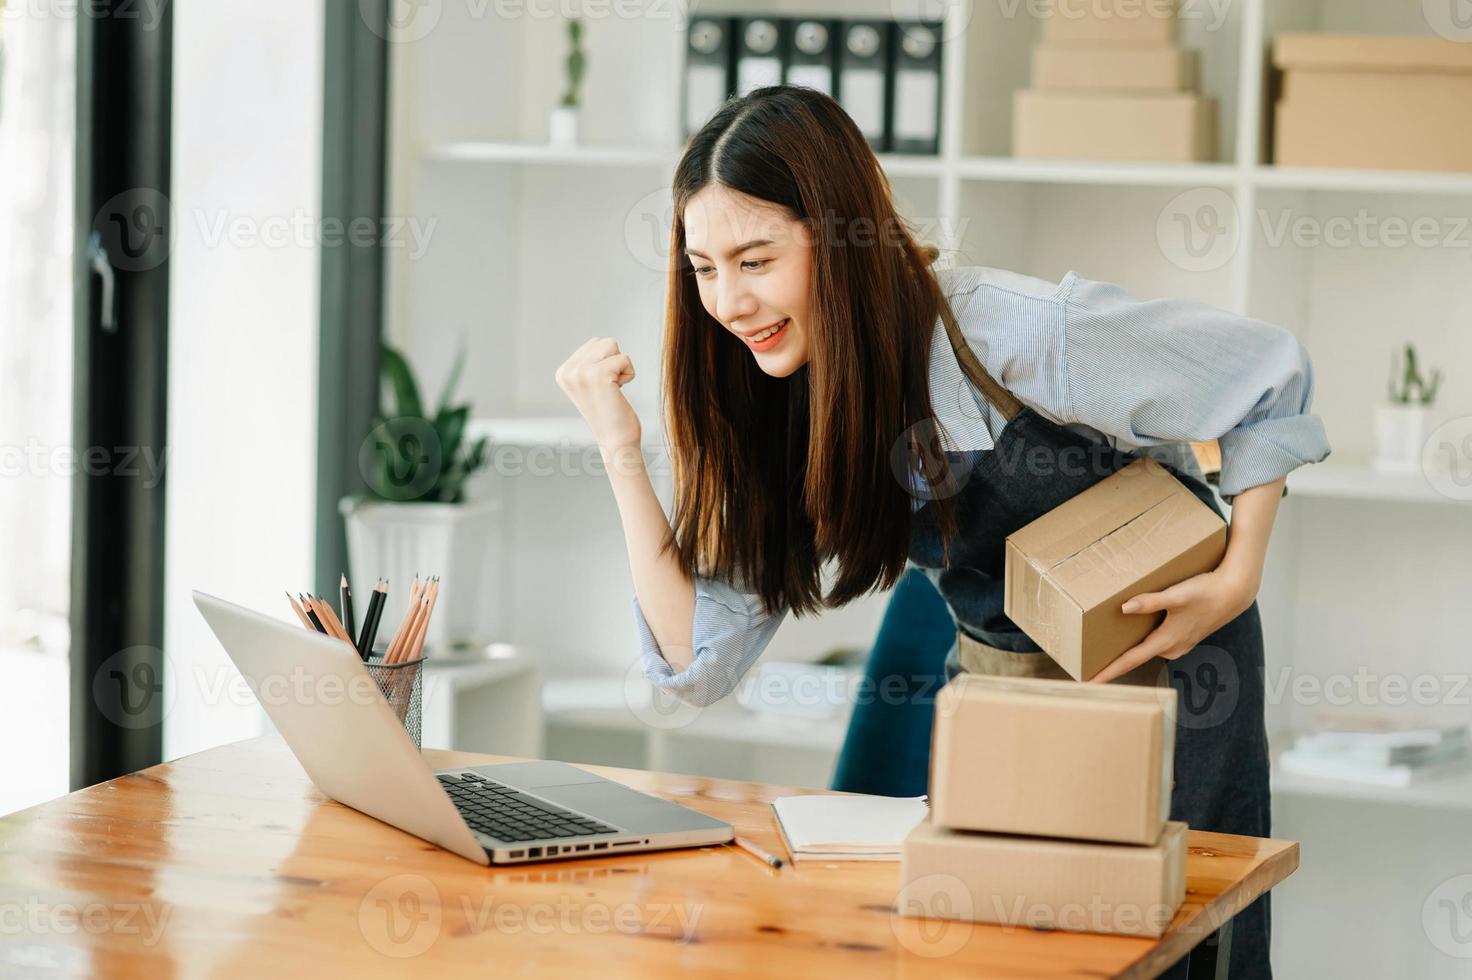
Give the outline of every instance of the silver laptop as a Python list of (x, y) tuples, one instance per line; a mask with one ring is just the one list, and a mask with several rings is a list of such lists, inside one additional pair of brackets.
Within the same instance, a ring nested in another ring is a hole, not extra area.
[(342, 642), (196, 591), (195, 604), (316, 786), (330, 798), (480, 864), (507, 864), (726, 843), (734, 837), (731, 825), (561, 762), (535, 761), (433, 770), (429, 767), (352, 648)]

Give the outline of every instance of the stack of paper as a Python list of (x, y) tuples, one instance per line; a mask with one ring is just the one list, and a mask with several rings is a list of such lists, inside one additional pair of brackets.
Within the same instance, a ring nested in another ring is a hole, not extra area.
[(786, 845), (794, 861), (811, 860), (839, 861), (844, 860), (899, 861), (902, 843), (911, 830), (925, 818), (928, 812), (926, 797), (902, 798), (855, 794), (851, 795), (810, 795), (778, 797), (772, 805)]
[(1282, 770), (1293, 774), (1387, 786), (1405, 786), (1425, 778), (1466, 770), (1470, 763), (1468, 731), (1465, 725), (1394, 728), (1365, 725), (1359, 730), (1327, 730), (1300, 735), (1278, 760)]

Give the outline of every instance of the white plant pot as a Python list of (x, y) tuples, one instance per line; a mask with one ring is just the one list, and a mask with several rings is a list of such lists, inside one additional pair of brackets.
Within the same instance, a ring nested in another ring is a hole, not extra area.
[(549, 143), (555, 146), (575, 146), (578, 141), (578, 108), (558, 105), (551, 110), (548, 121)]
[(361, 501), (346, 497), (339, 506), (345, 520), (355, 612), (360, 628), (376, 578), (388, 578), (389, 591), (377, 635), (379, 648), (388, 644), (405, 613), (413, 576), (440, 575), (440, 590), (426, 636), (425, 649), (443, 650), (458, 644), (480, 645), (494, 641), (501, 626), (501, 586), (497, 554), (501, 541), (501, 504), (496, 500), (470, 501), (462, 504)]
[(1429, 408), (1418, 405), (1380, 404), (1375, 407), (1374, 426), (1376, 451), (1374, 459), (1374, 468), (1383, 472), (1404, 473), (1420, 471), (1422, 450), (1428, 434)]

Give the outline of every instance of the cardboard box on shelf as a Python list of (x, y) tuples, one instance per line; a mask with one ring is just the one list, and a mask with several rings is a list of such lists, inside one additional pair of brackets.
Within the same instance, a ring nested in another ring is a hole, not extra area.
[(1050, 4), (1045, 16), (1045, 37), (1047, 41), (1151, 44), (1169, 44), (1175, 40), (1177, 31), (1175, 0), (1057, 0)]
[(896, 906), (902, 915), (963, 920), (1012, 926), (1157, 937), (1165, 931), (1184, 901), (1187, 825), (1171, 821), (1153, 846), (1107, 844), (984, 834), (946, 829), (927, 819), (911, 832), (902, 846), (901, 885)]
[(955, 829), (1148, 845), (1156, 843), (1169, 814), (1173, 777), (1177, 692), (1169, 686), (1083, 685), (1070, 681), (960, 674), (937, 694), (929, 779), (931, 818), (937, 825)]
[(1279, 165), (1444, 171), (1472, 171), (1472, 45), (1441, 38), (1316, 34), (1286, 34), (1275, 37), (1273, 62), (1283, 72), (1281, 95), (1276, 107), (1273, 161)]
[(1193, 93), (1133, 93), (1069, 92), (1022, 90), (1015, 93), (1013, 127), (1013, 153), (1017, 157), (1174, 162), (1202, 162), (1216, 158), (1216, 101)]
[(1075, 90), (1153, 92), (1178, 92), (1193, 91), (1197, 89), (1198, 66), (1195, 52), (1164, 44), (1130, 45), (1070, 44), (1045, 42), (1034, 48), (1032, 66), (1032, 88), (1043, 91), (1071, 91)]
[(1132, 596), (1161, 590), (1218, 566), (1226, 550), (1227, 524), (1153, 458), (1144, 456), (1006, 537), (1004, 567), (1004, 613), (1073, 678), (1087, 681), (1129, 648), (1140, 642), (1164, 618), (1164, 614), (1124, 614), (1120, 607)]

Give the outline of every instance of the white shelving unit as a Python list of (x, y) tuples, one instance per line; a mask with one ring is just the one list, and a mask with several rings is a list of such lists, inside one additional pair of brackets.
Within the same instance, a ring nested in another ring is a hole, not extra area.
[[(1124, 285), (1139, 297), (1187, 297), (1290, 328), (1315, 360), (1315, 406), (1335, 447), (1331, 459), (1291, 474), (1260, 596), (1268, 649), (1270, 731), (1306, 727), (1324, 704), (1298, 701), (1284, 678), (1327, 679), (1365, 669), (1379, 675), (1465, 675), (1472, 647), (1459, 613), (1472, 589), (1472, 513), (1416, 476), (1386, 476), (1370, 468), (1372, 407), (1381, 395), (1392, 349), (1409, 340), (1447, 373), (1433, 425), (1472, 410), (1472, 233), (1453, 234), (1472, 211), (1472, 175), (1274, 167), (1269, 158), (1269, 52), (1273, 34), (1290, 30), (1430, 34), (1422, 0), (1241, 0), (1226, 4), (1195, 3), (1178, 40), (1200, 52), (1203, 91), (1219, 99), (1219, 159), (1192, 165), (1023, 160), (1010, 156), (1012, 92), (1029, 84), (1030, 51), (1042, 34), (1031, 4), (946, 4), (942, 146), (937, 156), (880, 156), (900, 209), (942, 253), (942, 264), (998, 266), (1058, 281), (1067, 271)], [(579, 148), (546, 146), (545, 111), (558, 101), (564, 40), (560, 21), (543, 16), (497, 19), (497, 6), (444, 4), (434, 32), (394, 48), (389, 214), (436, 221), (427, 247), (389, 249), (387, 304), (390, 336), (406, 346), (432, 386), (465, 338), (471, 353), (461, 392), (475, 400), (480, 430), (521, 455), (553, 453), (556, 472), (487, 476), (476, 489), (505, 495), (515, 515), (508, 549), (514, 641), (546, 651), (545, 676), (559, 679), (558, 652), (594, 661), (620, 677), (637, 655), (621, 527), (603, 476), (576, 462), (597, 450), (552, 379), (557, 364), (590, 335), (616, 336), (640, 374), (626, 390), (650, 434), (655, 428), (672, 175), (681, 148), (678, 127), (684, 30), (677, 6), (647, 0), (637, 16), (591, 18), (584, 24), (589, 66)], [(1276, 832), (1305, 842), (1305, 867), (1279, 891), (1279, 908), (1336, 906), (1359, 895), (1343, 870), (1362, 853), (1347, 827), (1373, 826), (1407, 849), (1444, 832), (1422, 815), (1472, 806), (1472, 780), (1443, 781), (1397, 792), (1276, 776)], [(1454, 976), (1412, 922), (1429, 886), (1423, 873), (1382, 881), (1384, 899), (1407, 907), (1363, 923), (1362, 940), (1394, 957), (1402, 975)], [(868, 645), (884, 607), (879, 596), (822, 617), (783, 624), (770, 655), (800, 660), (836, 644)], [(1281, 975), (1360, 975), (1361, 961), (1323, 956), (1341, 944), (1333, 926), (1283, 912), (1275, 934)], [(724, 0), (699, 12), (893, 17), (892, 0)], [(1374, 221), (1432, 219), (1448, 234), (1433, 246), (1396, 246), (1386, 238), (1333, 243), (1322, 233), (1365, 212)], [(1343, 847), (1343, 868), (1314, 858)], [(1444, 703), (1436, 710), (1472, 719), (1469, 708)]]

